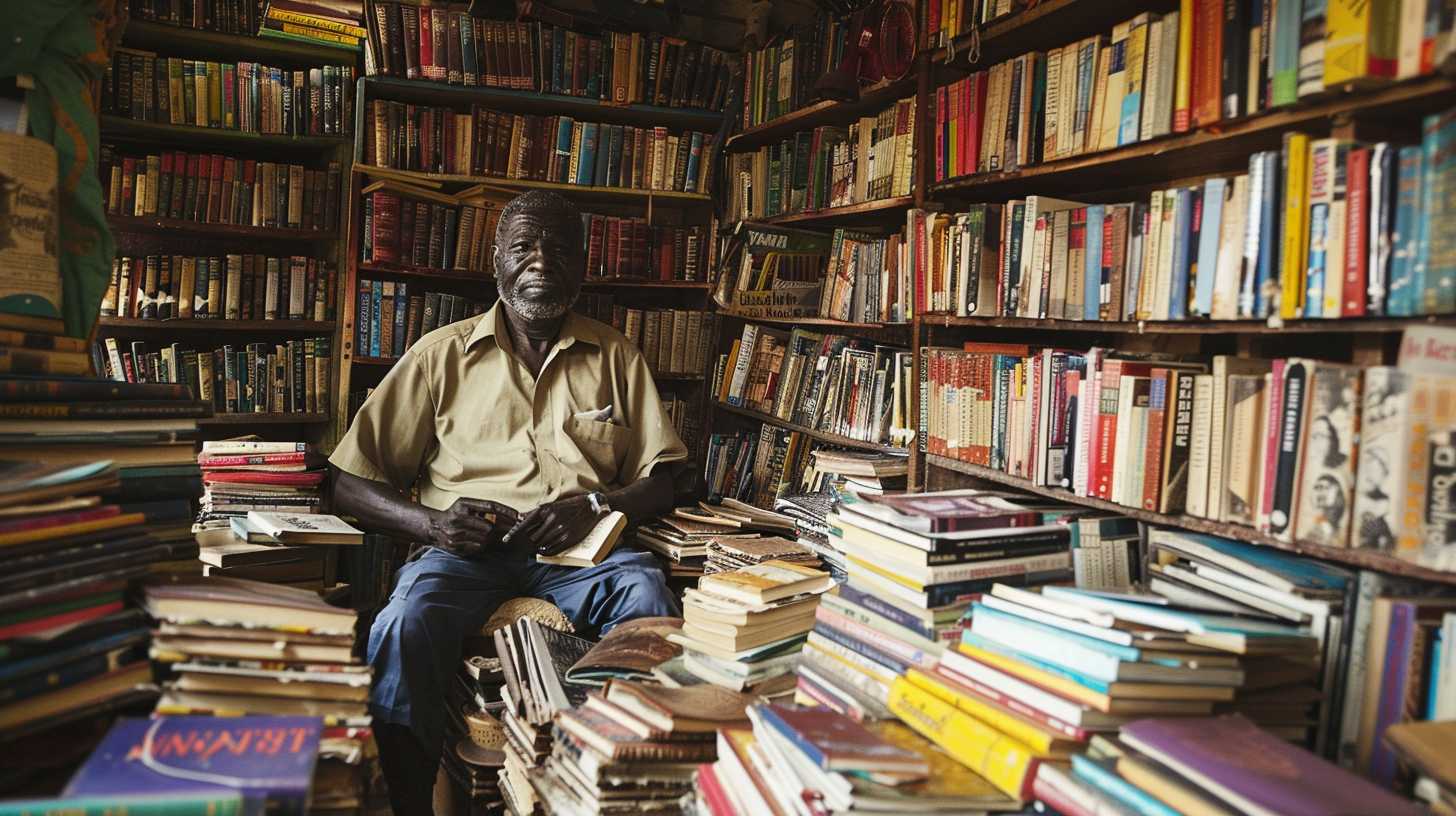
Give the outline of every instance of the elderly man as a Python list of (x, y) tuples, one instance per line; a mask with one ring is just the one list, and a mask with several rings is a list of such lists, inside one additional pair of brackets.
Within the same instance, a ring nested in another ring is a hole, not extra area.
[(581, 633), (598, 634), (635, 617), (679, 614), (676, 602), (650, 555), (620, 548), (597, 567), (575, 568), (537, 564), (536, 553), (555, 553), (572, 545), (596, 515), (616, 509), (634, 523), (671, 509), (673, 467), (688, 456), (659, 401), (649, 369), (638, 349), (611, 327), (569, 312), (581, 289), (585, 267), (580, 213), (555, 193), (532, 191), (514, 198), (501, 212), (493, 253), (500, 301), (485, 314), (430, 332), (404, 355), (361, 409), (333, 456), (335, 510), (356, 517), (365, 529), (429, 545), (399, 571), (392, 597), (373, 623), (367, 651), (375, 675), (370, 708), (396, 813), (428, 813), (446, 722), (446, 687), (459, 666), (460, 645), (504, 600), (529, 594), (559, 606)]

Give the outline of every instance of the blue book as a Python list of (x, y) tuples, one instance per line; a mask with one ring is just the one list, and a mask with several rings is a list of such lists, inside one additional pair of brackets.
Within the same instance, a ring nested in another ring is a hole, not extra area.
[(972, 616), (1004, 621), (1019, 627), (1035, 630), (1041, 637), (1065, 641), (1080, 647), (1100, 652), (1124, 661), (1139, 661), (1142, 652), (1135, 647), (1119, 645), (1073, 632), (989, 607), (977, 602), (972, 605)]
[(1429, 661), (1428, 694), (1425, 702), (1427, 719), (1433, 721), (1437, 719), (1437, 701), (1441, 680), (1441, 667), (1444, 644), (1441, 627), (1436, 627), (1432, 633), (1432, 641), (1431, 654)]
[[(1434, 314), (1437, 305), (1436, 280), (1430, 269), (1433, 224), (1438, 214), (1438, 206), (1445, 202), (1437, 200), (1447, 196), (1436, 182), (1437, 159), (1442, 158), (1444, 163), (1450, 163), (1450, 155), (1438, 156), (1438, 115), (1424, 117), (1422, 126), (1421, 206), (1416, 237), (1416, 247), (1412, 280), (1413, 314)], [(1453, 226), (1443, 221), (1437, 225), (1437, 232), (1449, 231)]]
[(1391, 240), (1392, 254), (1387, 313), (1392, 316), (1409, 316), (1414, 314), (1419, 291), (1415, 283), (1415, 269), (1419, 226), (1422, 220), (1423, 151), (1421, 147), (1407, 146), (1400, 148), (1397, 161), (1398, 169), (1394, 226)]
[(1349, 571), (1312, 559), (1286, 553), (1267, 547), (1240, 542), (1216, 536), (1182, 531), (1161, 530), (1150, 543), (1183, 551), (1200, 560), (1286, 592), (1342, 598), (1353, 575)]
[(382, 289), (382, 281), (372, 281), (371, 317), (370, 324), (371, 328), (369, 341), (370, 357), (381, 357)]
[(1171, 289), (1167, 319), (1178, 320), (1188, 317), (1188, 292), (1190, 265), (1196, 261), (1196, 235), (1194, 221), (1196, 200), (1195, 195), (1196, 188), (1181, 188), (1177, 192), (1174, 216)]
[(1124, 779), (1111, 768), (1083, 754), (1075, 754), (1071, 756), (1073, 775), (1100, 792), (1111, 797), (1142, 816), (1179, 816), (1179, 812), (1149, 795)]
[(408, 288), (406, 282), (397, 282), (395, 286), (392, 343), (391, 355), (395, 357), (400, 357), (404, 353), (405, 330), (406, 318), (408, 307)]
[(701, 155), (704, 146), (703, 142), (704, 134), (700, 132), (693, 132), (691, 138), (684, 187), (685, 191), (694, 192), (698, 190), (698, 177), (701, 160)]
[[(65, 787), (62, 796), (77, 797), (168, 795), (242, 795), (245, 814), (304, 815), (307, 809), (322, 725), (317, 717), (246, 716), (240, 717), (180, 716), (172, 717), (119, 719)], [(177, 773), (158, 772), (158, 767)]]
[(368, 348), (372, 322), (372, 287), (367, 280), (359, 287), (358, 296), (357, 322), (355, 328), (355, 347), (362, 352)]
[(1032, 667), (1071, 681), (1099, 694), (1109, 694), (1112, 686), (1108, 683), (1067, 668), (978, 635), (968, 629), (962, 632), (962, 643), (1026, 664)]
[(1310, 228), (1309, 249), (1305, 280), (1306, 291), (1302, 317), (1309, 318), (1323, 317), (1323, 295), (1328, 264), (1329, 220), (1329, 204), (1321, 202), (1313, 205), (1310, 209)]
[(555, 148), (558, 169), (555, 177), (549, 180), (556, 182), (567, 183), (571, 181), (568, 177), (573, 127), (573, 119), (563, 116), (558, 118)]
[(587, 186), (594, 184), (599, 124), (594, 122), (583, 122), (582, 127), (582, 133), (577, 175), (572, 183)]
[(620, 137), (620, 126), (605, 124), (601, 124), (598, 129), (598, 159), (595, 163), (593, 175), (591, 183), (595, 186), (603, 187), (611, 185), (615, 152), (618, 147), (617, 141)]
[(1432, 196), (1432, 205), (1428, 212), (1427, 222), (1442, 226), (1430, 232), (1426, 276), (1427, 292), (1434, 291), (1434, 312), (1442, 314), (1456, 312), (1456, 236), (1451, 227), (1452, 220), (1456, 218), (1456, 110), (1449, 110), (1437, 116), (1431, 117), (1434, 131), (1434, 157), (1428, 178), (1433, 189), (1439, 189), (1441, 194)]
[(566, 29), (557, 25), (553, 30), (552, 41), (552, 59), (550, 80), (552, 93), (561, 94), (565, 88), (564, 75), (564, 62)]
[(1224, 178), (1213, 178), (1205, 182), (1203, 193), (1203, 209), (1197, 260), (1197, 275), (1194, 284), (1194, 299), (1190, 310), (1191, 314), (1205, 317), (1211, 314), (1220, 238), (1222, 210), (1228, 187), (1228, 180)]
[(1256, 272), (1253, 296), (1254, 307), (1253, 316), (1266, 319), (1272, 306), (1272, 301), (1267, 295), (1267, 291), (1276, 281), (1279, 268), (1279, 220), (1282, 190), (1280, 169), (1281, 151), (1266, 151), (1257, 155), (1257, 160), (1262, 162), (1265, 181), (1260, 201), (1260, 226)]
[(0, 816), (118, 816), (123, 813), (129, 816), (239, 816), (245, 812), (243, 798), (235, 792), (220, 791), (216, 793), (191, 795), (153, 794), (133, 796), (102, 796), (0, 801)]
[(1089, 205), (1087, 209), (1087, 222), (1085, 248), (1084, 287), (1084, 306), (1083, 319), (1089, 321), (1099, 320), (1101, 271), (1105, 209), (1104, 205)]

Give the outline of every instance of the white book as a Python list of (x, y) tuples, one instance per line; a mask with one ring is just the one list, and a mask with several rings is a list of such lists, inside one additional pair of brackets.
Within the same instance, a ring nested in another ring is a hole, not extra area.
[(1176, 189), (1169, 189), (1162, 192), (1164, 197), (1156, 280), (1154, 287), (1154, 299), (1152, 311), (1152, 320), (1169, 320), (1172, 283), (1173, 248), (1179, 196)]
[(1164, 196), (1162, 191), (1155, 191), (1150, 195), (1148, 228), (1143, 238), (1144, 245), (1142, 270), (1134, 317), (1139, 320), (1152, 319), (1156, 290), (1157, 272), (1161, 258), (1161, 240), (1163, 221), (1163, 210)]
[(1052, 244), (1050, 282), (1050, 302), (1043, 311), (1051, 315), (1061, 317), (1064, 313), (1067, 293), (1068, 241), (1071, 210), (1062, 210), (1053, 213)]
[(1209, 456), (1211, 440), (1213, 389), (1213, 376), (1205, 374), (1195, 375), (1194, 400), (1194, 422), (1189, 454), (1189, 477), (1185, 508), (1189, 515), (1207, 517), (1207, 501), (1209, 489)]
[(1237, 309), (1237, 317), (1246, 319), (1254, 317), (1260, 244), (1261, 239), (1264, 189), (1271, 181), (1265, 173), (1265, 162), (1256, 154), (1250, 158), (1247, 200), (1245, 211), (1245, 229), (1241, 263)]
[[(1347, 208), (1345, 197), (1345, 188), (1342, 182), (1343, 170), (1338, 170), (1340, 178), (1336, 183), (1335, 198), (1330, 206), (1327, 229), (1325, 282), (1321, 310), (1322, 318), (1340, 318), (1343, 295), (1344, 265), (1345, 261)], [(1340, 149), (1341, 164), (1346, 151)]]
[(1425, 19), (1426, 9), (1429, 4), (1420, 0), (1404, 0), (1400, 5), (1400, 13), (1397, 41), (1397, 79), (1404, 79), (1416, 76), (1420, 73), (1422, 45), (1425, 33)]
[(1113, 55), (1120, 51), (1125, 53), (1133, 21), (1126, 21), (1114, 26), (1107, 57), (1114, 60), (1108, 70), (1104, 96), (1099, 108), (1101, 116), (1097, 125), (1096, 148), (1105, 150), (1118, 146), (1118, 131), (1120, 123), (1123, 100), (1126, 92), (1128, 73), (1125, 57), (1120, 61), (1116, 61)]
[(364, 533), (336, 516), (327, 514), (249, 511), (246, 518), (249, 527), (283, 544), (358, 545), (363, 543)]
[(1090, 438), (1095, 414), (1096, 402), (1092, 395), (1100, 395), (1101, 377), (1101, 364), (1104, 350), (1093, 346), (1087, 356), (1087, 375), (1079, 382), (1078, 393), (1078, 409), (1073, 492), (1077, 495), (1088, 496)]
[(1234, 178), (1229, 196), (1223, 209), (1216, 266), (1213, 285), (1211, 317), (1215, 320), (1233, 320), (1237, 318), (1241, 279), (1247, 234), (1245, 228), (1249, 199), (1249, 176), (1245, 174)]
[(1163, 59), (1163, 32), (1166, 22), (1162, 17), (1155, 17), (1148, 25), (1140, 118), (1138, 132), (1138, 141), (1145, 141), (1154, 137), (1154, 121), (1158, 107), (1158, 99), (1162, 84), (1166, 82), (1169, 71), (1164, 70)]
[[(1146, 397), (1145, 391), (1141, 398), (1144, 404), (1137, 404), (1138, 400), (1136, 396), (1130, 411), (1129, 429), (1130, 433), (1130, 446), (1126, 461), (1123, 479), (1125, 486), (1121, 503), (1129, 506), (1136, 507), (1141, 505), (1146, 470), (1145, 466), (1146, 437), (1148, 428)], [(1118, 585), (1126, 586), (1128, 582), (1122, 579)]]
[[(1039, 299), (1041, 266), (1037, 264), (1041, 256), (1039, 242), (1035, 242), (1037, 216), (1086, 206), (1084, 203), (1045, 196), (1031, 196), (1026, 199), (1023, 225), (1022, 248), (1030, 248), (1032, 252), (1022, 251), (1020, 260), (1019, 279), (1024, 285), (1030, 283), (1032, 295)], [(1038, 316), (1038, 312), (1025, 311), (1029, 303), (1024, 297), (1021, 304), (1023, 314)]]
[(740, 340), (739, 351), (732, 374), (728, 395), (728, 403), (735, 405), (743, 405), (743, 392), (749, 373), (750, 364), (755, 348), (759, 328), (757, 324), (745, 323)]
[(1262, 375), (1270, 370), (1269, 360), (1241, 358), (1228, 355), (1216, 355), (1213, 360), (1213, 372), (1211, 411), (1212, 427), (1209, 432), (1208, 475), (1205, 517), (1217, 520), (1222, 519), (1224, 514), (1225, 482), (1227, 459), (1227, 429), (1226, 408), (1228, 401), (1228, 379), (1231, 374), (1252, 375)]
[(598, 565), (611, 553), (626, 526), (626, 516), (619, 511), (611, 511), (600, 516), (592, 525), (578, 542), (566, 550), (553, 555), (538, 554), (536, 558), (538, 563), (566, 566), (585, 567)]
[(1109, 494), (1113, 502), (1126, 505), (1130, 503), (1125, 498), (1127, 462), (1133, 455), (1130, 450), (1132, 446), (1131, 432), (1132, 407), (1138, 379), (1147, 379), (1131, 376), (1122, 376), (1119, 381), (1117, 414), (1115, 432), (1115, 444), (1112, 467), (1112, 482)]
[[(1175, 88), (1179, 27), (1179, 11), (1171, 11), (1163, 15), (1161, 22), (1160, 70), (1161, 76), (1157, 94), (1154, 98), (1151, 113), (1153, 121), (1151, 137), (1155, 138), (1169, 134), (1172, 128), (1172, 119), (1175, 97)], [(1148, 116), (1149, 112), (1145, 110), (1144, 117)]]

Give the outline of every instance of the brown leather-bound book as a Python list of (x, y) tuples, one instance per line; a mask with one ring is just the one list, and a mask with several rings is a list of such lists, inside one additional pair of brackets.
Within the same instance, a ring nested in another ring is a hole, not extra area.
[(560, 712), (556, 723), (566, 737), (590, 748), (608, 759), (623, 762), (700, 762), (716, 759), (716, 747), (713, 742), (704, 740), (665, 742), (644, 740), (631, 730), (597, 710), (585, 707)]
[(674, 732), (707, 732), (734, 725), (747, 725), (746, 707), (754, 700), (752, 696), (713, 685), (702, 685), (679, 688), (670, 688), (614, 679), (606, 686), (606, 698), (652, 726)]
[(574, 682), (600, 684), (611, 678), (630, 679), (649, 679), (655, 666), (680, 654), (682, 648), (666, 640), (667, 633), (681, 630), (683, 619), (676, 617), (649, 617), (623, 623), (612, 630), (567, 671), (566, 678)]

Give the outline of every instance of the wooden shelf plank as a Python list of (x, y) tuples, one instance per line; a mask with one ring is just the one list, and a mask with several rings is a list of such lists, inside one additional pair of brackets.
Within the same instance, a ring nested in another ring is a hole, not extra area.
[(183, 318), (164, 320), (154, 320), (103, 316), (98, 319), (98, 327), (109, 332), (137, 331), (192, 332), (281, 333), (310, 333), (315, 332), (332, 333), (336, 325), (334, 321), (209, 319)]
[(107, 215), (108, 222), (116, 231), (138, 233), (163, 234), (179, 234), (253, 240), (276, 240), (324, 242), (337, 240), (336, 230), (310, 230), (213, 223), (147, 216), (133, 216)]
[(200, 425), (256, 425), (321, 424), (330, 421), (328, 413), (224, 413), (197, 420)]
[(867, 442), (836, 434), (812, 429), (782, 420), (774, 416), (743, 407), (735, 406), (719, 401), (714, 401), (715, 407), (726, 412), (773, 425), (785, 429), (798, 432), (823, 443), (861, 450), (902, 455), (909, 453), (906, 448)]
[(665, 126), (669, 128), (715, 132), (724, 117), (721, 112), (695, 108), (681, 108), (651, 105), (621, 105), (593, 98), (484, 86), (468, 86), (390, 77), (369, 77), (364, 80), (369, 98), (404, 101), (456, 107), (477, 104), (511, 112), (564, 115), (583, 120), (644, 127)]
[(255, 60), (269, 64), (286, 63), (290, 68), (325, 64), (356, 64), (359, 52), (354, 50), (243, 34), (231, 34), (202, 30), (132, 18), (125, 29), (124, 40), (127, 46), (160, 51), (163, 55), (248, 60)]
[(399, 358), (374, 357), (365, 355), (353, 355), (350, 360), (354, 365), (391, 367)]
[(964, 176), (930, 185), (929, 194), (939, 200), (968, 201), (995, 201), (1014, 193), (1019, 196), (1051, 192), (1066, 195), (1069, 190), (1095, 190), (1122, 191), (1173, 180), (1246, 169), (1248, 155), (1260, 150), (1277, 148), (1285, 131), (1311, 127), (1347, 114), (1378, 111), (1392, 115), (1425, 112), (1448, 106), (1456, 91), (1456, 80), (1435, 75), (1413, 79), (1368, 92), (1349, 92), (1240, 119), (1221, 121), (1216, 126), (1008, 171)]
[(850, 330), (876, 331), (881, 330), (905, 330), (910, 328), (910, 323), (870, 323), (841, 321), (827, 318), (807, 317), (765, 317), (738, 312), (728, 309), (720, 309), (716, 313), (721, 316), (750, 322), (829, 327)]
[(108, 141), (136, 142), (151, 145), (171, 145), (211, 151), (264, 150), (322, 151), (335, 149), (350, 143), (352, 137), (347, 135), (299, 136), (254, 133), (237, 130), (132, 120), (117, 115), (105, 114), (100, 117), (102, 139)]
[(612, 187), (604, 187), (464, 174), (450, 174), (377, 167), (355, 163), (354, 171), (373, 178), (389, 178), (412, 182), (437, 182), (445, 184), (485, 184), (512, 190), (540, 189), (556, 191), (568, 196), (591, 200), (614, 201), (637, 201), (645, 205), (650, 198), (654, 203), (665, 202), (702, 205), (712, 204), (712, 197), (704, 193)]
[[(485, 283), (495, 286), (495, 276), (481, 273), (375, 263), (369, 264), (360, 263), (356, 269), (362, 273), (427, 280), (434, 280), (465, 283)], [(619, 278), (588, 278), (582, 282), (585, 288), (706, 290), (712, 287), (710, 283), (695, 281), (665, 281), (652, 279), (623, 277)]]
[(914, 196), (902, 196), (864, 202), (819, 210), (781, 214), (759, 219), (759, 223), (800, 226), (835, 226), (849, 224), (883, 223), (892, 218), (903, 219), (903, 210), (914, 205)]
[(1257, 320), (1213, 321), (1201, 320), (1171, 321), (1085, 321), (1007, 317), (959, 317), (941, 314), (927, 314), (920, 317), (921, 324), (929, 326), (956, 328), (995, 328), (1101, 334), (1190, 334), (1194, 335), (1243, 334), (1339, 334), (1362, 333), (1366, 334), (1397, 333), (1416, 325), (1456, 326), (1456, 315), (1400, 318), (1353, 318), (1318, 320), (1293, 320), (1273, 325)]
[(846, 124), (860, 117), (877, 113), (893, 102), (915, 95), (915, 77), (913, 71), (898, 81), (883, 82), (869, 88), (861, 89), (859, 99), (854, 102), (839, 102), (828, 100), (813, 103), (774, 119), (746, 129), (727, 140), (724, 150), (730, 153), (751, 151), (768, 144), (780, 141), (796, 132), (824, 125)]
[(928, 453), (924, 458), (927, 465), (1012, 487), (1034, 494), (1081, 506), (1128, 516), (1150, 524), (1183, 529), (1228, 538), (1366, 569), (1445, 583), (1456, 583), (1456, 574), (1429, 569), (1376, 551), (1281, 541), (1252, 528), (1209, 520), (1182, 514), (1174, 515), (1152, 512), (1091, 497), (1079, 496), (1065, 489), (1033, 485), (1028, 480), (1010, 475), (998, 470)]
[[(669, 382), (702, 382), (706, 377), (701, 373), (669, 373), (665, 374), (653, 371), (652, 375), (655, 380)], [(372, 357), (355, 355), (352, 359), (353, 364), (375, 367), (391, 367), (397, 362), (399, 358)]]

